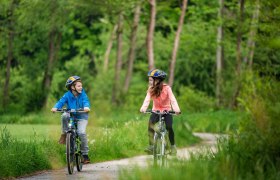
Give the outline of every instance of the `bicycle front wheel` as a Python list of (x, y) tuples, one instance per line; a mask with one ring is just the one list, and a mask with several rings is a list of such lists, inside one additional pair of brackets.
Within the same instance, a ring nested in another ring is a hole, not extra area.
[(68, 173), (71, 174), (73, 174), (74, 167), (75, 161), (75, 150), (74, 145), (75, 147), (75, 141), (73, 133), (69, 132), (68, 131), (66, 138), (66, 157), (68, 169)]
[(77, 149), (75, 154), (76, 158), (76, 166), (78, 171), (80, 172), (82, 169), (83, 165), (82, 160), (82, 156), (80, 148), (81, 142), (79, 137), (77, 137), (76, 140), (76, 147), (79, 149)]
[(154, 166), (162, 167), (165, 166), (166, 162), (165, 145), (164, 141), (161, 137), (161, 135), (157, 134), (156, 133), (154, 140), (154, 148), (153, 152), (154, 158)]

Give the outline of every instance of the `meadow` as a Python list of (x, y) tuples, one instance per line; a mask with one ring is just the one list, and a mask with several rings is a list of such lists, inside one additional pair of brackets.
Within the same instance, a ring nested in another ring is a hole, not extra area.
[[(64, 146), (57, 143), (60, 135), (60, 114), (50, 114), (47, 116), (43, 116), (44, 112), (37, 115), (33, 114), (27, 115), (23, 118), (9, 118), (8, 114), (2, 119), (12, 119), (13, 121), (0, 124), (0, 131), (1, 135), (0, 140), (0, 170), (1, 178), (16, 177), (41, 170), (50, 169), (56, 169), (65, 167), (65, 154)], [(119, 115), (98, 117), (94, 115), (90, 120), (87, 130), (90, 151), (89, 155), (93, 163), (98, 162), (135, 156), (136, 155), (144, 154), (144, 148), (148, 145), (147, 126), (148, 115), (140, 114), (125, 114)], [(239, 122), (240, 113), (224, 110), (221, 111), (205, 113), (183, 114), (174, 118), (174, 124), (176, 143), (179, 148), (188, 146), (197, 143), (201, 140), (192, 135), (193, 130), (197, 131), (210, 130), (217, 133), (228, 131), (229, 126), (233, 131)], [(217, 120), (217, 116), (223, 116), (224, 121)], [(42, 124), (42, 119), (49, 124)], [(208, 122), (212, 122), (209, 124), (217, 124), (210, 127)], [(10, 161), (9, 165), (4, 163)]]

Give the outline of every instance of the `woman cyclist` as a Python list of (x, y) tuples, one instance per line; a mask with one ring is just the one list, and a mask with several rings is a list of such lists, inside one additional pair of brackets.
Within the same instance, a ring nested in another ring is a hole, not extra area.
[[(149, 82), (149, 86), (147, 92), (146, 97), (140, 110), (140, 112), (145, 112), (147, 109), (149, 105), (151, 98), (153, 101), (153, 106), (152, 110), (155, 111), (161, 111), (159, 112), (174, 110), (177, 115), (180, 114), (180, 109), (178, 105), (177, 101), (172, 91), (170, 86), (169, 86), (163, 82), (167, 75), (164, 71), (157, 69), (155, 69), (148, 72)], [(172, 127), (173, 119), (172, 115), (168, 114), (164, 114), (166, 115), (163, 115), (166, 126), (166, 128), (168, 131), (170, 141), (171, 145), (171, 153), (172, 155), (176, 155), (177, 151), (175, 143), (174, 132), (173, 128)], [(154, 132), (153, 128), (152, 128), (155, 123), (159, 121), (159, 115), (155, 114), (151, 114), (149, 121), (148, 127), (149, 145), (145, 150), (146, 152), (151, 153), (153, 150), (153, 140)]]

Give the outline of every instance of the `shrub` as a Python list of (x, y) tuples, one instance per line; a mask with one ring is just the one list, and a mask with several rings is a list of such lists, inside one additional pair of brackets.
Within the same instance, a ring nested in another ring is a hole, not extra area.
[(214, 109), (215, 105), (215, 100), (204, 93), (193, 89), (189, 87), (181, 87), (179, 93), (180, 91), (180, 96), (177, 97), (178, 102), (182, 112), (189, 112), (187, 113), (194, 112), (201, 112), (210, 111)]

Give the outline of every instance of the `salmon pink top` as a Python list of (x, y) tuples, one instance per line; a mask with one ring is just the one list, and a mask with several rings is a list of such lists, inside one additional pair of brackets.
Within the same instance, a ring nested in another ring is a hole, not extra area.
[[(163, 111), (165, 110), (170, 111), (173, 109), (173, 111), (178, 112), (180, 112), (180, 108), (179, 107), (176, 99), (171, 89), (171, 87), (166, 84), (163, 84), (163, 88), (161, 93), (159, 97), (154, 97), (152, 98), (153, 102), (153, 106), (152, 110), (154, 111), (158, 110), (162, 112)], [(149, 90), (148, 91), (146, 97), (140, 110), (141, 112), (145, 112), (147, 109), (149, 105), (151, 98), (151, 96)]]

